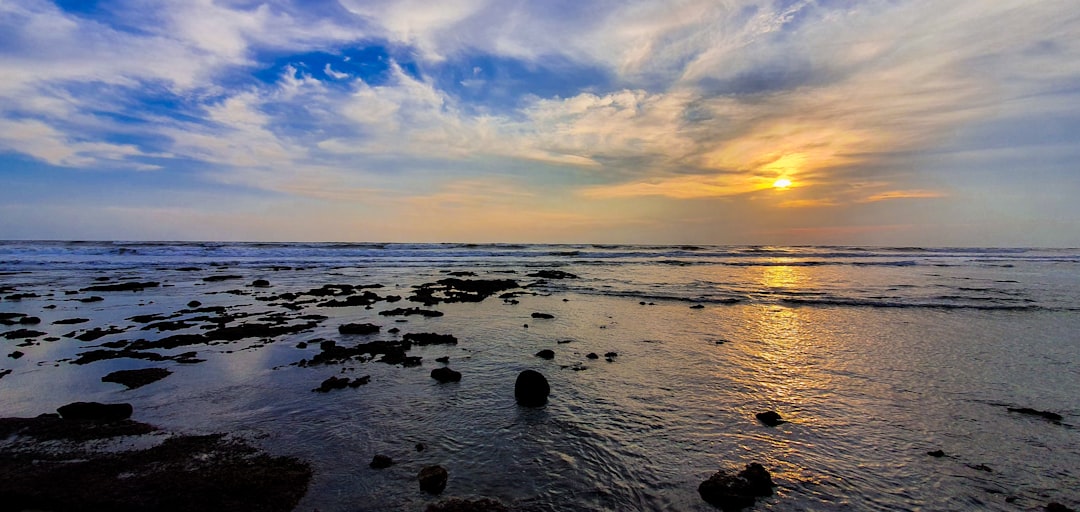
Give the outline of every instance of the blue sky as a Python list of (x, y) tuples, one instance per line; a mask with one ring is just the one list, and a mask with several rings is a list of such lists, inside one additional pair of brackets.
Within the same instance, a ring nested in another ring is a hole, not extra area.
[(1080, 12), (1072, 1), (632, 1), (397, 1), (120, 0), (74, 1), (5, 0), (0, 12), (0, 239), (160, 239), (788, 244), (1080, 246)]

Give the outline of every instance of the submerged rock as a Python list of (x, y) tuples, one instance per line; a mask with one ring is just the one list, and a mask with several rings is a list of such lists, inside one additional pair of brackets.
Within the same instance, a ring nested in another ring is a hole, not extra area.
[(431, 494), (439, 494), (444, 490), (448, 479), (448, 473), (446, 469), (441, 466), (435, 465), (425, 467), (419, 472), (418, 477), (419, 484), (421, 491), (427, 492)]
[(702, 499), (711, 504), (724, 510), (739, 510), (752, 506), (756, 498), (772, 495), (773, 484), (770, 473), (759, 463), (750, 463), (735, 476), (723, 470), (719, 471), (698, 486), (698, 492)]
[(454, 382), (459, 382), (461, 379), (461, 373), (445, 367), (442, 367), (431, 370), (430, 376), (441, 383)]
[(571, 273), (557, 270), (542, 270), (533, 273), (527, 274), (528, 277), (532, 277), (544, 279), (576, 279), (580, 277)]
[(376, 454), (368, 466), (374, 469), (383, 469), (392, 466), (394, 462), (391, 457), (380, 454)]
[(755, 414), (755, 417), (762, 423), (767, 426), (774, 427), (787, 422), (775, 411), (766, 411)]
[(550, 390), (550, 386), (546, 378), (539, 372), (532, 370), (524, 370), (518, 375), (515, 385), (515, 398), (518, 404), (527, 407), (536, 407), (546, 405)]
[(68, 420), (101, 421), (118, 421), (130, 418), (133, 413), (133, 409), (132, 405), (127, 403), (109, 404), (105, 404), (94, 402), (76, 402), (59, 407), (57, 411), (63, 419)]
[(1018, 408), (1009, 407), (1007, 411), (1011, 412), (1040, 417), (1052, 422), (1059, 423), (1063, 418), (1061, 415), (1053, 412), (1036, 410), (1028, 407)]
[(367, 335), (376, 333), (380, 331), (381, 327), (370, 323), (359, 324), (355, 323), (341, 324), (338, 329), (340, 334), (357, 335)]
[(135, 389), (157, 381), (163, 379), (173, 373), (169, 370), (164, 368), (143, 368), (145, 369), (125, 370), (115, 371), (101, 378), (101, 382), (112, 382), (121, 384), (125, 386), (129, 389)]

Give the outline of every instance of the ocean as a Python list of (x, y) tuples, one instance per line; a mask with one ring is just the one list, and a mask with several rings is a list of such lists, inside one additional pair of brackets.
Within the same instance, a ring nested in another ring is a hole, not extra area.
[[(230, 432), (269, 451), (310, 461), (315, 473), (297, 511), (419, 510), (442, 496), (489, 497), (520, 510), (717, 510), (698, 496), (697, 485), (717, 471), (759, 462), (772, 473), (776, 492), (756, 503), (755, 510), (1032, 510), (1051, 502), (1080, 505), (1080, 249), (333, 243), (63, 242), (9, 241), (0, 245), (0, 313), (38, 317), (39, 337), (2, 340), (0, 399), (1, 416), (35, 416), (76, 400), (133, 403), (135, 418), (180, 433)], [(410, 333), (451, 334), (458, 343), (410, 346), (410, 365), (364, 357), (311, 365), (327, 342), (342, 347), (399, 339)], [(540, 371), (550, 382), (551, 394), (544, 408), (520, 407), (514, 401), (514, 379), (525, 369)], [(497, 293), (450, 302), (418, 293), (447, 282), (512, 281)], [(251, 336), (222, 336), (207, 343), (171, 345), (161, 340), (258, 322), (283, 328)], [(100, 380), (111, 371), (165, 366), (173, 375), (135, 390)], [(449, 471), (448, 487), (438, 498), (417, 489), (417, 470), (438, 463)], [(330, 376), (371, 377), (363, 386), (321, 393), (311, 391)], [(118, 355), (86, 362), (83, 353), (125, 347), (166, 357), (156, 360)], [(461, 381), (441, 384), (429, 377), (445, 356)], [(93, 285), (154, 283), (136, 291), (88, 291)], [(376, 334), (340, 334), (345, 323), (375, 323)], [(195, 300), (230, 316), (208, 320), (187, 303)], [(378, 471), (367, 466), (375, 453), (391, 456), (396, 464)], [(754, 416), (776, 410), (787, 423), (768, 427)], [(383, 315), (403, 307), (443, 313)], [(379, 299), (349, 303), (363, 289)], [(544, 348), (555, 352), (552, 360), (534, 356)], [(26, 325), (0, 326), (0, 336)]]

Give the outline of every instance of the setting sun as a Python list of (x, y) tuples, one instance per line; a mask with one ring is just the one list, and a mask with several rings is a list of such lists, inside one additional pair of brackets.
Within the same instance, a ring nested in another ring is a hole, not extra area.
[(773, 187), (777, 189), (786, 189), (790, 187), (792, 183), (791, 181), (787, 179), (782, 178), (777, 180), (773, 183)]

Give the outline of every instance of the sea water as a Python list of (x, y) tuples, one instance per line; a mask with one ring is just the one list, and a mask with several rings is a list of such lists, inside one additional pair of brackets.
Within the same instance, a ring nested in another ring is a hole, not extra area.
[[(34, 416), (75, 400), (133, 403), (137, 419), (184, 433), (231, 432), (275, 452), (310, 460), (316, 472), (299, 510), (419, 510), (436, 499), (419, 491), (414, 476), (424, 465), (441, 464), (451, 473), (445, 496), (490, 497), (525, 510), (713, 510), (695, 491), (713, 472), (759, 461), (773, 473), (777, 492), (756, 505), (761, 510), (1028, 510), (1055, 501), (1076, 507), (1080, 498), (1080, 303), (1080, 249), (1047, 249), (442, 244), (1, 242), (0, 296), (37, 295), (0, 302), (0, 312), (26, 313), (43, 319), (35, 328), (61, 340), (18, 348), (25, 356), (0, 360), (0, 409), (4, 416)], [(416, 303), (376, 304), (373, 309), (306, 306), (296, 313), (328, 316), (315, 328), (299, 334), (182, 349), (198, 351), (199, 364), (116, 359), (75, 366), (70, 359), (103, 342), (167, 337), (129, 320), (134, 315), (177, 312), (192, 300), (258, 316), (280, 310), (258, 295), (305, 291), (326, 284), (383, 284), (378, 294), (409, 296), (415, 286), (446, 278), (450, 272), (473, 272), (460, 279), (515, 279), (527, 293), (508, 300), (434, 305), (445, 316), (397, 321), (378, 312)], [(366, 361), (309, 368), (295, 364), (317, 353), (320, 339), (348, 344), (392, 337), (389, 330), (454, 334), (459, 344), (412, 348), (423, 364), (413, 369)], [(540, 370), (552, 384), (550, 403), (539, 409), (521, 408), (513, 400), (513, 379), (523, 369)], [(99, 380), (112, 370), (165, 365), (174, 375), (132, 391)], [(155, 281), (162, 285), (137, 292), (102, 292), (102, 302), (79, 302), (95, 279)], [(324, 378), (372, 376), (366, 386), (323, 394), (311, 392)], [(459, 383), (439, 384), (427, 375), (442, 355), (464, 376)], [(362, 339), (339, 335), (337, 325), (366, 321), (383, 326), (383, 333)], [(64, 335), (96, 327), (122, 330), (87, 344)], [(380, 471), (366, 466), (376, 452), (393, 457), (396, 465)], [(777, 410), (788, 423), (765, 427), (753, 415)], [(542, 268), (573, 273), (575, 280), (527, 277)], [(1024, 407), (1063, 415), (1059, 423), (1012, 411)], [(92, 320), (76, 326), (52, 323), (73, 316)], [(256, 278), (272, 282), (266, 291), (246, 286)], [(556, 351), (550, 362), (532, 355), (543, 348)], [(207, 282), (211, 275), (237, 275), (236, 281)], [(3, 340), (5, 357), (22, 340)], [(532, 319), (532, 312), (550, 313), (554, 319)]]

